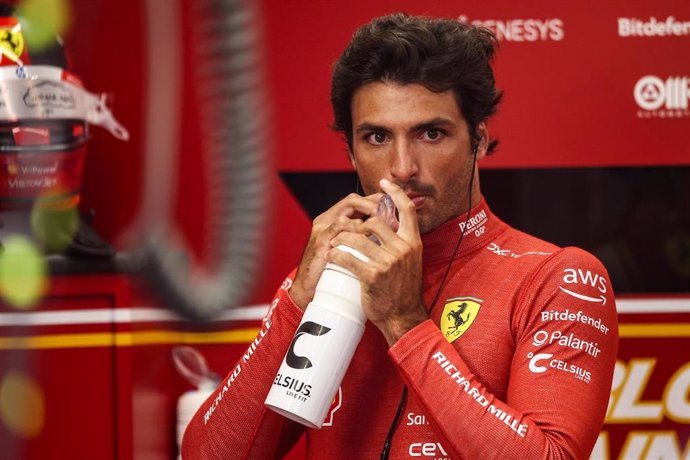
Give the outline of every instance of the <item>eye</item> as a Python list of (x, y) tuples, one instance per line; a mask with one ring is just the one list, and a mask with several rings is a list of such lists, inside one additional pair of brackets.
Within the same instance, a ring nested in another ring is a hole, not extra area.
[(379, 132), (375, 132), (367, 135), (366, 138), (367, 142), (368, 142), (373, 145), (380, 145), (384, 143), (388, 140), (388, 137), (383, 133)]
[(422, 137), (424, 140), (435, 141), (439, 140), (443, 137), (444, 133), (440, 130), (435, 128), (432, 128), (427, 130), (422, 133)]

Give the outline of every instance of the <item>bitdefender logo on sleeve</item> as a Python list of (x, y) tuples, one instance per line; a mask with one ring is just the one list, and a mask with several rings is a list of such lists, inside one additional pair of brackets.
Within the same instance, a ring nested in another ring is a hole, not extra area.
[(452, 343), (465, 333), (473, 323), (479, 312), (482, 300), (470, 297), (458, 297), (449, 299), (448, 298), (440, 319), (440, 328), (448, 342)]

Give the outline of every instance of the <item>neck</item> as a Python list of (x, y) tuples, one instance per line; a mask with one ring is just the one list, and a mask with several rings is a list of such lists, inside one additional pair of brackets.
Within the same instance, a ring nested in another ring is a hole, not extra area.
[(423, 235), (422, 240), (424, 248), (423, 257), (424, 266), (441, 262), (447, 263), (452, 256), (463, 231), (462, 241), (457, 252), (457, 257), (462, 257), (480, 247), (485, 246), (493, 239), (497, 232), (504, 228), (505, 224), (492, 213), (481, 195), (477, 193), (476, 203), (468, 213), (464, 213), (450, 220), (433, 230)]

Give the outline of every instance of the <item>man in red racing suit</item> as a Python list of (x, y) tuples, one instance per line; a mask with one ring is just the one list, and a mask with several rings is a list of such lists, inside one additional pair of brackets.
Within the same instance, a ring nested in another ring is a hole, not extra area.
[[(586, 458), (597, 437), (608, 400), (617, 343), (617, 326), (614, 298), (605, 270), (594, 257), (576, 248), (561, 249), (520, 232), (497, 219), (483, 201), (472, 210), (468, 231), (449, 272), (449, 279), (427, 321), (411, 330), (389, 350), (379, 331), (369, 323), (322, 430), (307, 430), (307, 458), (378, 458), (404, 384), (410, 387), (410, 395), (392, 445), (391, 458), (423, 457), (442, 458)], [(289, 277), (277, 294), (258, 336), (216, 392), (202, 407), (185, 434), (185, 458), (273, 458), (278, 449), (284, 452), (304, 428), (265, 408), (263, 403), (303, 313), (292, 301), (287, 290), (293, 281)], [(424, 300), (430, 302), (453, 251), (463, 216), (459, 217), (423, 236)], [(464, 303), (469, 305), (461, 316), (467, 320), (459, 333), (452, 315)]]
[[(480, 195), (474, 162), (492, 150), (485, 119), (473, 123), (455, 89), (431, 88), (396, 77), (389, 69), (383, 78), (365, 80), (348, 100), (352, 126), (343, 129), (366, 196), (350, 195), (316, 220), (300, 266), (284, 281), (263, 321), (260, 332), (214, 394), (201, 407), (184, 434), (183, 459), (272, 458), (283, 456), (305, 430), (307, 459), (379, 458), (406, 385), (409, 393), (391, 439), (389, 458), (479, 459), (490, 458), (587, 458), (594, 445), (606, 411), (617, 347), (618, 333), (614, 297), (606, 270), (593, 256), (577, 248), (559, 248), (509, 227), (492, 213)], [(340, 264), (357, 274), (362, 286), (362, 304), (368, 319), (365, 332), (321, 430), (307, 429), (267, 409), (263, 404), (306, 306), (313, 296), (314, 283), (327, 260)], [(364, 31), (381, 42), (380, 31), (441, 26), (455, 34), (476, 35), (478, 30), (454, 21), (428, 20), (399, 15), (377, 19)], [(400, 215), (400, 229), (394, 232), (375, 219), (360, 220), (373, 214), (381, 190), (391, 195)], [(362, 262), (334, 248), (343, 243), (370, 256), (370, 263)], [(375, 248), (367, 236), (374, 233), (382, 244)]]

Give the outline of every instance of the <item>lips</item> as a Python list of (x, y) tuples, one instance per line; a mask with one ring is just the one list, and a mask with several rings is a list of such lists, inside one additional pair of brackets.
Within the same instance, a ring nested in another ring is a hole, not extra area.
[(408, 196), (418, 210), (422, 206), (426, 200), (426, 195), (408, 194)]

